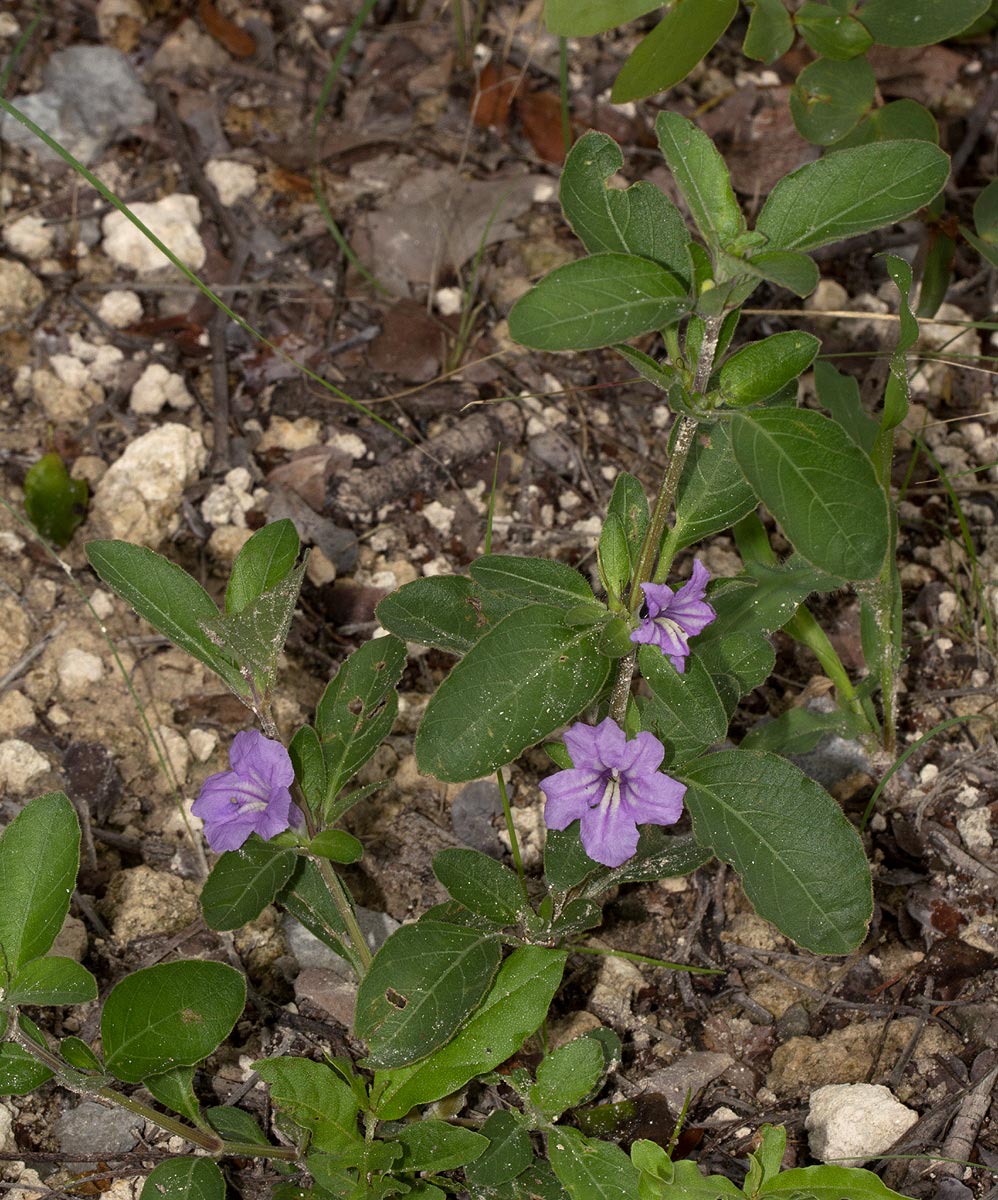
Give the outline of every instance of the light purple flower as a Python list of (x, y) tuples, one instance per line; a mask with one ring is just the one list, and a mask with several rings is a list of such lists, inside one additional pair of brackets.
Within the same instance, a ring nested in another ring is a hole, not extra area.
[(709, 576), (705, 567), (697, 560), (694, 564), (690, 580), (675, 592), (665, 584), (643, 583), (641, 587), (645, 598), (641, 611), (641, 625), (629, 635), (633, 643), (655, 645), (669, 658), (678, 673), (684, 673), (686, 657), (690, 654), (688, 639), (701, 633), (716, 617), (715, 610), (703, 599)]
[(639, 823), (666, 825), (675, 823), (681, 815), (686, 786), (658, 771), (665, 753), (662, 745), (650, 732), (641, 732), (630, 742), (618, 724), (609, 717), (594, 727), (577, 722), (563, 737), (574, 767), (559, 772), (539, 784), (546, 797), (544, 817), (547, 826), (562, 831), (575, 819), (581, 819), (581, 841), (587, 855), (595, 861), (610, 867), (620, 866), (636, 853)]
[(207, 777), (191, 811), (203, 820), (205, 836), (211, 849), (218, 852), (238, 849), (255, 832), (266, 841), (292, 826), (302, 823), (302, 813), (292, 801), (289, 788), (294, 779), (294, 770), (288, 751), (280, 742), (267, 738), (256, 730), (238, 732), (233, 740), (229, 753), (231, 770)]

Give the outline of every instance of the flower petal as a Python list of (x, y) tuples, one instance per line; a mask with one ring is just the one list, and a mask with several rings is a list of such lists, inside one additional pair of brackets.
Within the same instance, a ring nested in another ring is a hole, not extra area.
[(638, 824), (670, 825), (678, 821), (682, 813), (686, 785), (660, 772), (656, 771), (648, 775), (627, 778), (623, 790), (623, 804), (628, 818)]
[(628, 744), (625, 733), (613, 718), (608, 717), (593, 728), (594, 742), (600, 764), (605, 768), (621, 769), (629, 757), (627, 748)]
[(294, 779), (294, 769), (288, 752), (281, 742), (266, 737), (257, 730), (245, 730), (237, 733), (230, 748), (230, 764), (235, 772), (245, 776), (254, 774), (268, 783), (272, 787), (289, 787)]
[(552, 829), (562, 830), (589, 810), (592, 804), (597, 803), (601, 794), (601, 778), (599, 773), (590, 769), (570, 769), (561, 771), (540, 782), (539, 787), (545, 796), (544, 822)]
[(620, 802), (589, 808), (582, 818), (580, 829), (582, 845), (589, 857), (605, 866), (616, 867), (621, 865), (635, 854), (639, 835), (636, 825)]
[(574, 768), (584, 768), (601, 769), (602, 765), (596, 750), (596, 734), (594, 728), (582, 722), (578, 722), (567, 730), (563, 736), (563, 740), (571, 758)]

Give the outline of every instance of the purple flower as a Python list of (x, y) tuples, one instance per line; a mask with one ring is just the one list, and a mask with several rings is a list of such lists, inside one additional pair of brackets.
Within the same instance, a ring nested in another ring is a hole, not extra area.
[(645, 599), (642, 606), (640, 627), (630, 634), (630, 640), (635, 643), (655, 645), (669, 658), (678, 673), (684, 673), (685, 659), (690, 653), (688, 639), (702, 632), (716, 617), (715, 610), (703, 599), (709, 576), (705, 567), (697, 559), (694, 563), (691, 579), (675, 592), (665, 584), (645, 583), (641, 585)]
[(238, 732), (229, 751), (231, 770), (212, 775), (206, 779), (191, 811), (203, 820), (205, 836), (213, 852), (236, 850), (255, 832), (265, 841), (302, 821), (302, 813), (292, 801), (289, 788), (294, 779), (294, 770), (288, 751), (280, 742), (267, 738), (256, 730)]
[(637, 852), (639, 823), (669, 825), (678, 821), (686, 786), (658, 771), (664, 755), (664, 747), (651, 733), (642, 732), (629, 742), (617, 723), (608, 717), (594, 728), (578, 722), (565, 733), (564, 740), (574, 766), (545, 779), (539, 785), (546, 798), (544, 817), (547, 826), (562, 831), (576, 818), (581, 818), (581, 841), (588, 857), (608, 867), (618, 867)]

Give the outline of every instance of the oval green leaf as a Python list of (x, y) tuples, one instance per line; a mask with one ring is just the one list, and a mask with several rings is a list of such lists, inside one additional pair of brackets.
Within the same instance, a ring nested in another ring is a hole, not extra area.
[(97, 998), (97, 988), (96, 981), (90, 971), (74, 960), (60, 956), (46, 956), (30, 961), (20, 968), (3, 998), (5, 1004), (46, 1006), (51, 1005), (70, 1005), (86, 1003)]
[(487, 590), (527, 601), (569, 608), (584, 604), (597, 605), (591, 586), (580, 573), (567, 565), (556, 560), (510, 555), (482, 555), (470, 564), (469, 572), (474, 581)]
[(578, 714), (599, 694), (609, 675), (610, 663), (598, 650), (600, 627), (566, 625), (561, 610), (543, 605), (531, 605), (513, 612), (485, 635), (449, 675), (432, 698), (418, 732), (415, 747), (420, 770), (447, 782), (461, 782), (481, 777), (514, 760), (524, 749), (550, 734)]
[(210, 1055), (232, 1030), (245, 1004), (245, 979), (239, 972), (224, 964), (211, 961), (181, 961), (160, 964), (134, 972), (115, 986), (105, 1002), (100, 1023), (107, 1070), (124, 1082), (139, 1083), (148, 1075), (160, 1074), (177, 1066), (192, 1065)]
[(508, 869), (480, 851), (462, 848), (440, 850), (433, 858), (433, 872), (452, 897), (471, 911), (501, 926), (518, 924), (525, 912), (532, 912), (517, 877)]
[(565, 37), (585, 37), (604, 32), (653, 11), (661, 6), (662, 0), (545, 0), (544, 11), (545, 22), (550, 33)]
[(687, 767), (681, 774), (688, 785), (686, 805), (691, 814), (697, 839), (741, 874), (745, 891), (758, 913), (800, 945), (816, 953), (844, 955), (855, 949), (864, 940), (872, 911), (872, 883), (861, 840), (830, 795), (785, 759), (764, 752), (735, 750), (715, 753)]
[(327, 1064), (293, 1056), (283, 1056), (255, 1062), (252, 1067), (270, 1087), (271, 1098), (275, 1106), (293, 1119), (297, 1125), (311, 1134), (311, 1149), (334, 1154), (363, 1147), (357, 1123), (359, 1103), (352, 1088)]
[(181, 1157), (167, 1160), (156, 1165), (147, 1177), (142, 1189), (140, 1200), (225, 1200), (225, 1181), (218, 1166), (212, 1159), (201, 1157), (195, 1158)]
[(227, 613), (239, 613), (265, 592), (281, 583), (293, 570), (300, 548), (299, 538), (293, 522), (287, 518), (270, 523), (254, 533), (240, 550), (235, 558), (226, 591), (225, 608)]
[(734, 195), (726, 165), (711, 139), (689, 120), (674, 112), (660, 112), (656, 120), (656, 130), (660, 147), (667, 164), (701, 234), (712, 250), (724, 248), (744, 234), (745, 221)]
[(5, 986), (24, 964), (45, 954), (50, 949), (64, 922), (75, 885), (79, 861), (80, 827), (73, 805), (62, 792), (53, 792), (31, 800), (4, 831), (0, 846), (0, 986)]
[(734, 458), (729, 431), (724, 423), (719, 422), (700, 431), (685, 464), (680, 480), (673, 528), (666, 533), (666, 544), (671, 554), (712, 534), (729, 528), (757, 506), (756, 496)]
[(923, 141), (888, 141), (832, 152), (784, 177), (774, 187), (761, 211), (756, 228), (767, 236), (773, 249), (810, 249), (876, 229), (909, 216), (934, 198), (945, 184), (949, 171), (949, 158), (938, 147)]
[(510, 337), (521, 344), (539, 350), (577, 350), (601, 348), (675, 323), (689, 307), (685, 289), (675, 276), (655, 262), (625, 254), (610, 253), (594, 255), (556, 268), (517, 302), (509, 316)]
[(729, 406), (740, 407), (760, 402), (774, 395), (799, 377), (812, 363), (820, 348), (820, 339), (804, 331), (788, 331), (772, 335), (743, 347), (726, 360), (720, 370), (719, 384), (722, 397)]
[(814, 144), (826, 146), (838, 141), (852, 131), (869, 110), (874, 101), (876, 82), (873, 70), (865, 58), (855, 58), (848, 61), (820, 59), (801, 70), (791, 91), (789, 103), (794, 122), (801, 135)]
[(867, 51), (874, 41), (867, 28), (853, 16), (837, 12), (826, 4), (807, 1), (796, 14), (795, 23), (807, 43), (815, 53), (828, 59), (839, 61), (850, 60)]
[(226, 852), (220, 856), (203, 887), (200, 900), (206, 924), (212, 929), (220, 931), (236, 929), (255, 919), (287, 883), (295, 868), (297, 856), (293, 850), (281, 849), (261, 840), (257, 834), (253, 834), (238, 850)]
[(878, 573), (887, 554), (889, 535), (888, 505), (869, 458), (855, 445), (837, 422), (815, 411), (799, 409), (772, 409), (732, 415), (732, 444), (738, 464), (760, 499), (781, 524), (787, 536), (805, 559), (827, 573), (850, 581), (870, 579)]
[(907, 0), (900, 5), (894, 0), (870, 0), (855, 14), (877, 42), (884, 45), (899, 47), (923, 46), (938, 43), (961, 33), (989, 10), (990, 0), (946, 0), (945, 4), (937, 0)]
[(676, 0), (661, 21), (638, 45), (625, 62), (613, 86), (610, 102), (617, 104), (644, 98), (669, 88), (684, 79), (718, 41), (736, 14), (738, 7), (737, 0)]

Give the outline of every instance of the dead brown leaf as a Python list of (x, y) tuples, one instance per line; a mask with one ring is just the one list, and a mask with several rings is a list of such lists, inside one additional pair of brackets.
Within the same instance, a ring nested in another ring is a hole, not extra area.
[(236, 58), (251, 58), (256, 52), (256, 42), (252, 34), (228, 18), (209, 0), (199, 0), (199, 15), (208, 33)]

